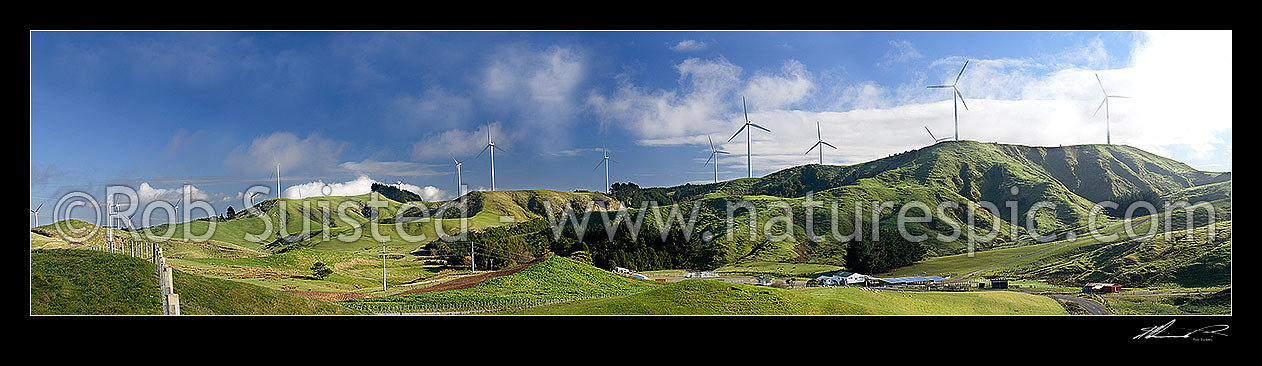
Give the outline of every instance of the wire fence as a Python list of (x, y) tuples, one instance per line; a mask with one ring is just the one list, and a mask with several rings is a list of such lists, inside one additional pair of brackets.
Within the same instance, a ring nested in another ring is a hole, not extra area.
[(179, 315), (179, 295), (174, 292), (172, 268), (166, 264), (166, 260), (161, 247), (158, 243), (140, 239), (130, 235), (117, 235), (105, 240), (90, 240), (82, 242), (82, 249), (125, 255), (146, 260), (155, 264), (159, 285), (164, 315)]
[(553, 298), (493, 299), (469, 302), (451, 303), (385, 303), (363, 302), (344, 302), (338, 304), (357, 310), (380, 314), (401, 314), (405, 313), (426, 314), (459, 314), (518, 310), (560, 303), (567, 302), (622, 296), (626, 294), (591, 294), (587, 295), (570, 296)]

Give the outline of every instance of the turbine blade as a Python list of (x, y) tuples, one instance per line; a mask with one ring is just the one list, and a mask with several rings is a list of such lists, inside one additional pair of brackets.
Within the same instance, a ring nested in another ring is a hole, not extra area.
[(744, 113), (744, 117), (747, 123), (749, 122), (747, 107), (744, 96), (742, 96), (742, 104)]
[(477, 158), (481, 158), (479, 157), (486, 152), (492, 145), (487, 144), (484, 148), (477, 156)]
[(1107, 97), (1103, 99), (1101, 104), (1099, 105), (1095, 111), (1092, 116), (1094, 117), (1099, 114), (1097, 113), (1105, 106), (1105, 102), (1106, 104), (1108, 99)]
[(966, 60), (965, 64), (963, 66), (960, 71), (955, 80), (955, 84), (954, 82), (953, 85), (958, 84), (958, 82), (962, 76), (963, 73), (968, 64), (969, 60)]
[(927, 88), (952, 88), (955, 86), (953, 85), (930, 85), (932, 86), (927, 86)]
[(717, 154), (717, 152), (713, 152), (707, 160), (703, 165), (704, 166), (708, 166), (709, 162), (715, 158)]
[(817, 119), (817, 139), (822, 141), (822, 133), (821, 133), (819, 121)]
[(1106, 97), (1109, 98), (1122, 98), (1129, 99), (1130, 97), (1114, 95), (1110, 95)]
[(816, 144), (812, 145), (812, 146), (808, 151), (803, 154), (810, 154), (815, 148), (816, 147), (820, 145), (820, 144), (818, 141)]
[(772, 131), (756, 124), (752, 123), (750, 123), (751, 126), (756, 127), (763, 130), (767, 132), (771, 132)]
[(40, 203), (42, 204), (38, 205), (36, 209), (35, 210), (35, 211), (39, 211), (42, 206), (43, 203)]
[(1095, 76), (1099, 85), (1100, 86), (1103, 93), (1107, 96), (1108, 94), (1103, 85), (1097, 73)]
[(729, 152), (722, 150), (716, 150), (715, 152), (719, 154), (730, 154)]
[(963, 96), (962, 95), (958, 90), (959, 89), (955, 89), (954, 91), (957, 97), (958, 96), (959, 97), (961, 104), (966, 108), (964, 109), (968, 110), (968, 108)]
[(745, 129), (747, 125), (742, 125), (742, 127), (727, 141), (729, 142), (737, 136)]
[(707, 135), (707, 139), (710, 145), (711, 150), (714, 150), (714, 147), (712, 139), (709, 135)]
[(495, 146), (494, 148), (502, 152), (507, 153), (507, 151), (499, 147), (500, 146)]
[(928, 133), (930, 134), (931, 138), (935, 140), (935, 141), (939, 141), (938, 140), (927, 127), (928, 126), (923, 126)]
[(619, 162), (614, 159), (611, 158), (609, 159), (608, 160), (613, 163), (619, 163), (620, 165), (620, 162)]
[(601, 165), (605, 163), (605, 160), (603, 159), (593, 168), (593, 172), (594, 171), (600, 167)]
[(836, 147), (826, 142), (822, 141), (819, 142), (822, 143), (822, 144), (830, 147), (834, 149), (838, 149)]

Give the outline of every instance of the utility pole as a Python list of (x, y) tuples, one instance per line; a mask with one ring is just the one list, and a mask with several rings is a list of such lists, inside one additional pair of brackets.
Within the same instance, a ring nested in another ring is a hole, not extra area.
[(382, 249), (381, 253), (382, 253), (383, 287), (383, 292), (387, 291), (386, 272), (386, 259), (385, 255), (386, 253), (385, 240), (382, 240)]
[(473, 244), (474, 243), (470, 242), (471, 272), (475, 272), (476, 270), (476, 262), (474, 249)]

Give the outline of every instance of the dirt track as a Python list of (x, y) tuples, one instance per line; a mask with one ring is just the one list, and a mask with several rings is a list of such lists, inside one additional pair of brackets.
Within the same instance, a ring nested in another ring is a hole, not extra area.
[(514, 274), (546, 259), (546, 257), (528, 262), (508, 269), (477, 275), (458, 278), (453, 280), (422, 288), (407, 291), (400, 293), (403, 294), (443, 291), (470, 288), (475, 286), (489, 279)]

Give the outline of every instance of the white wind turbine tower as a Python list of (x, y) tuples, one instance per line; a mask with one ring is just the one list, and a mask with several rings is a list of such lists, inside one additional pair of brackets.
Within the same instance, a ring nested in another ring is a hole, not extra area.
[(280, 169), (280, 165), (281, 164), (277, 163), (276, 175), (277, 181), (277, 189), (276, 198), (281, 198), (282, 193), (281, 186)]
[(1111, 144), (1109, 113), (1109, 98), (1129, 98), (1129, 97), (1114, 95), (1109, 95), (1103, 86), (1102, 82), (1097, 74), (1095, 74), (1104, 96), (1101, 104), (1093, 114), (1093, 117), (1097, 115), (1100, 109), (1103, 107), (1106, 112), (1106, 144)]
[(507, 152), (501, 148), (497, 147), (494, 142), (491, 135), (491, 128), (489, 123), (488, 126), (488, 143), (484, 149), (479, 153), (478, 157), (490, 150), (490, 161), (491, 165), (490, 170), (491, 186), (491, 192), (496, 190), (495, 180), (494, 165), (494, 150), (499, 149), (500, 151)]
[(822, 146), (827, 146), (832, 148), (837, 149), (836, 147), (822, 140), (822, 134), (820, 130), (819, 122), (817, 120), (817, 142), (804, 154), (808, 154), (817, 147), (819, 147), (819, 164), (823, 166), (822, 153)]
[(761, 129), (767, 132), (771, 132), (770, 130), (751, 122), (748, 117), (747, 107), (744, 96), (742, 99), (742, 104), (744, 112), (745, 122), (742, 126), (728, 141), (729, 142), (737, 136), (740, 132), (745, 131), (747, 135), (747, 161), (748, 177), (752, 178), (752, 141), (749, 130), (753, 127)]
[(928, 130), (927, 126), (924, 127), (928, 133), (931, 137), (935, 144), (942, 141), (949, 140), (950, 138), (951, 137), (936, 138), (929, 129)]
[(957, 76), (954, 83), (947, 85), (935, 85), (927, 86), (927, 88), (951, 88), (953, 92), (953, 108), (955, 124), (955, 133), (954, 140), (958, 141), (958, 106), (956, 103), (958, 97), (958, 103), (963, 104), (966, 110), (968, 110), (967, 104), (966, 104), (962, 95), (958, 89), (957, 85), (969, 61), (967, 60)]
[(43, 202), (42, 204), (41, 202), (37, 207), (36, 209), (30, 210), (32, 214), (35, 224), (34, 226), (38, 227), (38, 215), (39, 211), (42, 207)]
[(458, 187), (457, 192), (458, 193), (457, 198), (464, 195), (463, 188), (462, 177), (461, 172), (461, 168), (462, 162), (457, 160), (452, 155), (452, 159), (457, 170), (458, 183)]
[(714, 162), (715, 167), (715, 183), (719, 183), (718, 177), (717, 154), (730, 154), (729, 152), (717, 149), (713, 144), (712, 140), (708, 135), (707, 138), (710, 144), (711, 154), (707, 161), (703, 166), (708, 165), (711, 160), (715, 161)]
[(602, 165), (606, 166), (605, 167), (605, 179), (606, 183), (605, 188), (605, 193), (609, 193), (611, 189), (609, 178), (609, 163), (616, 163), (616, 160), (611, 159), (608, 154), (608, 150), (602, 144), (603, 159), (592, 169), (594, 170), (598, 168)]

